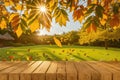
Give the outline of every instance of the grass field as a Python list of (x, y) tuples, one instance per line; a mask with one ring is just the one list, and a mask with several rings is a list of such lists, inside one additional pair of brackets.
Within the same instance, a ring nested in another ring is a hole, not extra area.
[(23, 60), (21, 61), (28, 60), (54, 60), (61, 61), (59, 60), (74, 61), (89, 61), (87, 60), (92, 61), (90, 60), (97, 61), (120, 61), (120, 48), (110, 48), (107, 50), (104, 49), (104, 47), (94, 47), (86, 46), (88, 47), (84, 46), (64, 46), (61, 48), (58, 47), (54, 45), (50, 46), (51, 45), (39, 45), (35, 46), (31, 46), (17, 47), (4, 48), (0, 48), (0, 60), (3, 61), (9, 60), (10, 61), (16, 61)]

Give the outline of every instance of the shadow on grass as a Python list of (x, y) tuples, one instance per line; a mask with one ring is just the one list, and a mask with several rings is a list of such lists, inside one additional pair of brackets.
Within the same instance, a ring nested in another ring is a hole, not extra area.
[(58, 61), (63, 60), (61, 58), (57, 56), (52, 53), (47, 49), (42, 49), (42, 53), (43, 52), (47, 54), (52, 57), (52, 60), (57, 60)]
[(92, 60), (96, 61), (98, 60), (92, 57), (88, 56), (88, 58)]
[(76, 55), (71, 55), (74, 57), (80, 60), (86, 61), (86, 59), (82, 58), (81, 57)]

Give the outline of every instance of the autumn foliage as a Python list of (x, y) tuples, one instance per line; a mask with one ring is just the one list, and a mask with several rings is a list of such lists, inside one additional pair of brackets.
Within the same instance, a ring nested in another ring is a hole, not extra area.
[[(82, 29), (84, 30), (87, 30), (89, 32), (98, 30), (96, 29), (99, 28), (105, 28), (105, 29), (109, 27), (111, 28), (118, 27), (120, 26), (120, 0), (0, 0), (0, 29), (9, 29), (13, 31), (19, 37), (23, 34), (21, 33), (26, 33), (29, 31), (33, 32), (40, 28), (42, 28), (44, 27), (49, 31), (51, 27), (51, 23), (54, 18), (57, 24), (58, 22), (60, 25), (61, 26), (66, 26), (67, 22), (68, 21), (69, 21), (68, 13), (71, 12), (73, 13), (73, 17), (74, 21), (78, 21), (84, 24), (83, 25)], [(46, 7), (47, 11), (46, 13), (43, 13), (39, 11), (39, 6), (40, 6), (43, 5)]]

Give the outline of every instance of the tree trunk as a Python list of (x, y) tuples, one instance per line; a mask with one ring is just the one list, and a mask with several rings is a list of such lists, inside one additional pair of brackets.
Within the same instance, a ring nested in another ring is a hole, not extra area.
[(109, 40), (105, 39), (105, 48), (107, 51), (108, 47), (108, 41)]

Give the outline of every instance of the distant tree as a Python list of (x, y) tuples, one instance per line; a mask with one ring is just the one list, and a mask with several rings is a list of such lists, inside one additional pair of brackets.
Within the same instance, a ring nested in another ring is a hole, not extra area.
[(79, 39), (78, 31), (70, 31), (70, 32), (62, 34), (61, 36), (60, 34), (60, 39), (63, 44), (77, 44)]
[(97, 41), (99, 43), (101, 41), (105, 41), (105, 39), (107, 39), (107, 43), (105, 43), (105, 49), (108, 49), (108, 42), (112, 40), (112, 41), (116, 40), (114, 41), (119, 41), (120, 39), (120, 34), (119, 36), (120, 32), (120, 28), (118, 28), (114, 30), (109, 29), (107, 30), (100, 30), (96, 32), (94, 32), (88, 33), (84, 31), (85, 32), (81, 32), (81, 30), (79, 33), (80, 37), (79, 42), (81, 45), (84, 44), (89, 44)]

